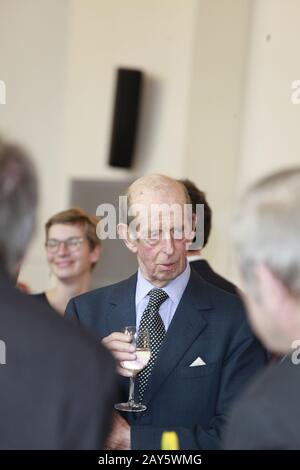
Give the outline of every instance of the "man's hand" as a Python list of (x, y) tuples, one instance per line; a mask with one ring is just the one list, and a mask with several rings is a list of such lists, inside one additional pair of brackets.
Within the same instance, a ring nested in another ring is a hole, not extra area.
[(131, 339), (130, 335), (125, 334), (123, 333), (115, 332), (104, 338), (103, 337), (102, 343), (113, 355), (117, 361), (118, 365), (117, 370), (119, 374), (125, 377), (130, 377), (134, 374), (128, 370), (123, 368), (120, 363), (123, 361), (132, 360), (136, 360), (135, 347), (130, 343)]
[(105, 446), (105, 450), (131, 450), (131, 438), (130, 427), (126, 421), (115, 411), (113, 418), (112, 427)]

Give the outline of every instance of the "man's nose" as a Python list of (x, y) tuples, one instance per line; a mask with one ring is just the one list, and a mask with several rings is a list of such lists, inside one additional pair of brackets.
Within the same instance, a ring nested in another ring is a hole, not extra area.
[(170, 256), (171, 255), (174, 253), (174, 241), (172, 237), (167, 238), (163, 239), (163, 250), (166, 254)]

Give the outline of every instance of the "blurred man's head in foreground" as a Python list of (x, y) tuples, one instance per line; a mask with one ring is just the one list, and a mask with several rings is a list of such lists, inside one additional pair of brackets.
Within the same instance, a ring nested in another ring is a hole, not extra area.
[(16, 277), (27, 247), (32, 236), (34, 229), (38, 195), (36, 174), (32, 163), (22, 148), (13, 144), (6, 142), (0, 138), (0, 265), (13, 276)]
[(246, 301), (250, 319), (253, 327), (267, 347), (275, 352), (284, 353), (290, 351), (293, 342), (300, 339), (300, 166), (276, 173), (261, 180), (250, 188), (240, 202), (233, 224), (233, 236), (235, 249), (243, 283), (243, 287), (247, 295)]

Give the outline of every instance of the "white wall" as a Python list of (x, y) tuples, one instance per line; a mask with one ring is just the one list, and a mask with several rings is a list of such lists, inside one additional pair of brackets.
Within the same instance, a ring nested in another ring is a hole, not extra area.
[(91, 0), (73, 0), (70, 13), (71, 23), (68, 62), (68, 81), (66, 103), (65, 156), (66, 172), (68, 176), (94, 177), (99, 176), (119, 177), (125, 173), (108, 168), (107, 163), (113, 107), (116, 68), (120, 66), (136, 68), (144, 70), (146, 79), (143, 95), (143, 101), (136, 155), (135, 174), (157, 171), (177, 176), (181, 175), (182, 159), (185, 148), (185, 124), (188, 117), (188, 101), (191, 76), (191, 65), (197, 0), (111, 0), (107, 1)]
[(207, 197), (213, 211), (213, 227), (208, 245), (203, 253), (221, 273), (227, 274), (229, 263), (229, 229), (234, 199), (237, 174), (238, 150), (238, 143), (240, 128), (240, 117), (243, 94), (243, 81), (247, 56), (247, 45), (251, 14), (251, 0), (200, 0), (198, 6), (197, 25), (194, 46), (192, 77), (186, 151), (182, 172), (207, 193)]
[(243, 190), (249, 183), (265, 174), (291, 164), (300, 164), (300, 105), (295, 105), (291, 103), (292, 81), (300, 79), (299, 45), (300, 39), (299, 21), (300, 15), (300, 0), (258, 0), (253, 3), (253, 13), (251, 33), (249, 37), (249, 49), (246, 79), (244, 85), (244, 93), (243, 120), (239, 153), (240, 157), (239, 170), (237, 182), (239, 191)]
[[(231, 269), (228, 232), (231, 214), (238, 191), (259, 175), (290, 162), (298, 162), (300, 151), (298, 125), (300, 106), (292, 105), (290, 100), (292, 80), (300, 79), (300, 68), (297, 58), (299, 35), (300, 4), (297, 0), (0, 0), (0, 79), (5, 81), (7, 88), (7, 105), (0, 105), (0, 131), (25, 143), (33, 153), (40, 172), (42, 194), (39, 233), (22, 272), (22, 277), (36, 289), (44, 289), (49, 280), (43, 250), (43, 223), (52, 213), (65, 207), (68, 201), (68, 190), (71, 177), (123, 178), (150, 172), (163, 172), (175, 177), (188, 176), (205, 189), (214, 212), (214, 228), (207, 255), (217, 269), (227, 275)], [(139, 67), (145, 71), (146, 81), (136, 156), (137, 166), (130, 172), (109, 168), (107, 164), (113, 104), (115, 70), (117, 66)]]
[[(0, 78), (6, 81), (8, 89), (8, 104), (1, 110), (0, 125), (3, 132), (26, 143), (35, 156), (40, 171), (42, 192), (40, 224), (40, 231), (20, 276), (36, 290), (43, 289), (48, 282), (48, 275), (43, 249), (43, 234), (42, 223), (54, 212), (65, 207), (68, 201), (68, 190), (71, 177), (88, 178), (120, 178), (150, 172), (163, 172), (180, 178), (185, 145), (186, 123), (188, 117), (189, 95), (197, 0), (67, 0), (0, 0), (1, 56), (5, 55), (5, 62), (1, 62)], [(107, 167), (115, 81), (115, 69), (119, 66), (137, 67), (143, 69), (146, 75), (142, 112), (136, 156), (137, 165), (131, 173)]]
[[(300, 80), (300, 64), (298, 59), (300, 35), (299, 25), (300, 11), (300, 2), (296, 0), (254, 0), (252, 4), (251, 28), (249, 32), (247, 58), (243, 88), (243, 98), (239, 142), (235, 194), (235, 199), (252, 183), (265, 175), (291, 165), (300, 165), (300, 105), (292, 104), (291, 97), (293, 91), (291, 87), (293, 80)], [(226, 272), (234, 279), (239, 280), (233, 257), (228, 264)]]
[(26, 145), (34, 159), (39, 171), (41, 200), (39, 218), (39, 230), (23, 272), (23, 278), (33, 286), (42, 287), (48, 280), (48, 270), (44, 261), (43, 238), (43, 223), (48, 215), (58, 210), (64, 202), (63, 190), (65, 183), (60, 168), (63, 157), (61, 150), (65, 90), (66, 60), (66, 49), (68, 34), (68, 18), (69, 0), (0, 0), (0, 79), (6, 82), (6, 104), (0, 106), (0, 132)]

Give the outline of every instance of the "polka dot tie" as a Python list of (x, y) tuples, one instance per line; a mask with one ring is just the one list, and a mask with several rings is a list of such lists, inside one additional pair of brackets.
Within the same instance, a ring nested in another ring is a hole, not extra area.
[(164, 324), (159, 314), (159, 309), (163, 302), (165, 302), (168, 297), (167, 293), (161, 289), (151, 289), (149, 293), (150, 299), (141, 319), (140, 325), (139, 329), (148, 328), (150, 338), (151, 356), (147, 366), (139, 373), (139, 400), (142, 401), (151, 372), (166, 332)]

